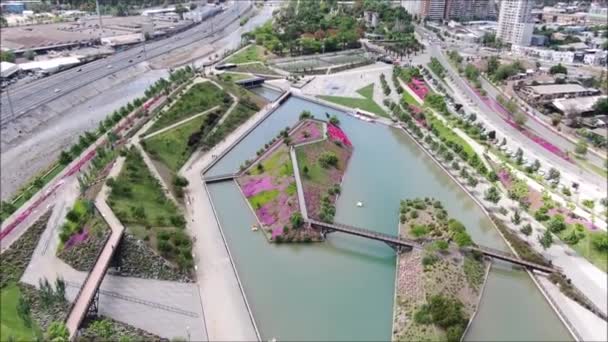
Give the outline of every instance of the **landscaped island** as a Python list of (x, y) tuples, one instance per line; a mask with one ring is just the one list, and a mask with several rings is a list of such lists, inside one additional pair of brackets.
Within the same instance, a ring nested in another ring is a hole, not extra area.
[(309, 119), (303, 119), (292, 129), (286, 128), (262, 148), (258, 152), (258, 158), (251, 162), (247, 161), (242, 168), (241, 176), (236, 179), (257, 217), (262, 229), (269, 241), (278, 242), (304, 242), (321, 241), (320, 235), (305, 224), (300, 208), (297, 192), (297, 186), (290, 151), (293, 144), (301, 144), (321, 139), (324, 135), (325, 123)]
[(449, 218), (441, 203), (432, 199), (419, 199), (401, 201), (399, 230), (401, 237), (417, 240), (424, 246), (423, 250), (417, 249), (400, 254), (398, 258), (393, 335), (393, 340), (408, 341), (437, 340), (460, 341), (470, 320), (477, 307), (486, 274), (489, 269), (488, 264), (481, 255), (462, 249), (474, 244), (461, 222)]
[(343, 131), (336, 125), (339, 123), (335, 117), (327, 125), (327, 138), (321, 141), (296, 147), (296, 154), (298, 162), (299, 172), (301, 176), (307, 211), (309, 218), (331, 223), (335, 214), (335, 208), (334, 204), (341, 190), (341, 183), (354, 148), (350, 141)]
[[(334, 203), (340, 191), (340, 183), (352, 151), (352, 145), (344, 133), (336, 126), (339, 122), (335, 117), (331, 120), (334, 124), (312, 119), (310, 113), (305, 112), (301, 115), (302, 120), (291, 129), (286, 128), (257, 152), (258, 156), (254, 161), (246, 161), (237, 180), (241, 190), (253, 210), (266, 237), (272, 242), (309, 242), (322, 240), (321, 235), (306, 223), (306, 214), (302, 211), (306, 209), (310, 218), (331, 222), (335, 213)], [(302, 179), (305, 204), (301, 203), (296, 178), (298, 174)], [(299, 174), (294, 173), (294, 162), (292, 158), (297, 155)]]

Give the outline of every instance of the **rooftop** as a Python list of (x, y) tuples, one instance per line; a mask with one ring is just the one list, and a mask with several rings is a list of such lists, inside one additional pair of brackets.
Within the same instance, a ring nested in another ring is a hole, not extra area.
[(594, 91), (595, 89), (590, 88), (586, 88), (578, 84), (551, 84), (547, 85), (529, 86), (533, 91), (539, 94), (544, 95), (563, 93), (574, 93), (588, 91)]
[(555, 107), (562, 112), (566, 112), (571, 108), (576, 108), (580, 112), (587, 112), (592, 111), (595, 103), (599, 100), (607, 96), (588, 96), (586, 97), (580, 97), (569, 99), (559, 99), (552, 102)]

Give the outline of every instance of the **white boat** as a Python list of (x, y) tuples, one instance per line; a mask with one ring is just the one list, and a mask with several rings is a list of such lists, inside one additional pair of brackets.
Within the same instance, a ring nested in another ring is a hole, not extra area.
[(253, 226), (252, 224), (251, 231), (255, 231), (254, 232), (258, 230), (258, 229), (257, 225), (254, 224)]
[(356, 205), (358, 206), (356, 207), (363, 207), (363, 203), (360, 201), (359, 202), (358, 201)]

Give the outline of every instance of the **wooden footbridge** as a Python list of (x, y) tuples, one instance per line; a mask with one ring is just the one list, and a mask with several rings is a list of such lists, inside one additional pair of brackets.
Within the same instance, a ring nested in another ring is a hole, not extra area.
[[(402, 238), (394, 235), (382, 233), (348, 225), (339, 223), (326, 223), (310, 219), (307, 222), (314, 228), (320, 230), (322, 236), (325, 238), (327, 234), (334, 232), (339, 232), (374, 240), (384, 242), (392, 248), (398, 253), (415, 248), (423, 249), (423, 245), (416, 241)], [(534, 270), (550, 273), (562, 271), (557, 267), (544, 265), (523, 260), (508, 253), (486, 247), (478, 246), (465, 248), (468, 250), (475, 251), (492, 258), (497, 259), (524, 267)]]

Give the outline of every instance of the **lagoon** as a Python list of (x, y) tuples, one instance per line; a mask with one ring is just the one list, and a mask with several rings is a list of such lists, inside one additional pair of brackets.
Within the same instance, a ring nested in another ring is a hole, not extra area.
[[(391, 335), (395, 264), (394, 251), (384, 244), (338, 233), (331, 234), (324, 243), (293, 245), (268, 244), (261, 232), (251, 232), (250, 228), (256, 219), (233, 181), (207, 185), (259, 329), (263, 339), (294, 340), (389, 340)], [(342, 127), (353, 143), (355, 149), (343, 181), (342, 193), (337, 203), (335, 221), (391, 234), (397, 234), (399, 200), (416, 197), (433, 197), (442, 201), (450, 216), (460, 220), (467, 228), (474, 240), (481, 245), (506, 250), (506, 246), (490, 221), (469, 197), (400, 130), (382, 125), (360, 121), (334, 109), (297, 97), (291, 97), (205, 174), (212, 175), (235, 172), (245, 159), (253, 158), (257, 150), (285, 127), (295, 124), (302, 110), (310, 110), (317, 118), (325, 119), (326, 113), (339, 116)], [(569, 334), (526, 273), (505, 264), (495, 262), (476, 318), (465, 340), (572, 340)], [(365, 205), (360, 208), (354, 204), (361, 200)]]

